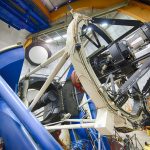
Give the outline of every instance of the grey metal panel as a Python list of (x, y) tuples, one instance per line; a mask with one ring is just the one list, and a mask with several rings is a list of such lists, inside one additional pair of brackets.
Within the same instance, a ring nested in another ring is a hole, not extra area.
[(49, 11), (51, 11), (58, 7), (67, 2), (67, 0), (41, 0), (43, 4), (47, 7)]

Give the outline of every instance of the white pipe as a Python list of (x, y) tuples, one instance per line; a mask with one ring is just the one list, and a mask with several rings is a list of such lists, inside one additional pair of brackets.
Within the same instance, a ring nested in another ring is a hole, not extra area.
[(22, 100), (26, 107), (27, 106), (28, 108), (29, 101), (28, 103), (27, 97), (27, 93), (29, 85), (29, 80), (25, 80), (23, 84), (23, 96)]
[(66, 73), (70, 68), (72, 64), (70, 62), (70, 64), (65, 70), (58, 80), (59, 82), (61, 80)]
[(41, 97), (48, 87), (53, 80), (54, 78), (60, 70), (61, 68), (67, 60), (69, 56), (68, 57), (68, 53), (64, 53), (61, 59), (57, 65), (56, 66), (56, 67), (53, 72), (49, 75), (47, 79), (40, 90), (35, 97), (33, 101), (29, 107), (30, 110), (34, 109), (33, 108)]
[(95, 123), (85, 123), (83, 124), (77, 124), (63, 125), (50, 126), (46, 126), (44, 127), (48, 130), (53, 130), (66, 129), (72, 129), (85, 128), (94, 128)]
[(100, 136), (101, 138), (100, 132), (98, 132), (98, 150), (99, 150), (101, 149), (101, 145), (100, 140), (101, 142)]
[(59, 58), (62, 57), (63, 53), (64, 55), (65, 49), (64, 47), (63, 49), (54, 54), (54, 55), (47, 60), (46, 61), (35, 68), (30, 72), (26, 75), (24, 75), (26, 76), (22, 78), (27, 78), (28, 77), (34, 73), (38, 71), (42, 68), (46, 66)]
[(92, 100), (90, 99), (87, 100), (87, 101), (79, 105), (79, 109), (80, 108), (86, 104), (90, 101)]
[(95, 119), (66, 119), (63, 121), (68, 122), (95, 122)]

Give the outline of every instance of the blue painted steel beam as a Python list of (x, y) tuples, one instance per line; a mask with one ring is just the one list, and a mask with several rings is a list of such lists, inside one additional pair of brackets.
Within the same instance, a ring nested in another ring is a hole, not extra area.
[(26, 11), (27, 15), (28, 13), (30, 17), (31, 15), (40, 25), (41, 23), (41, 27), (42, 25), (46, 28), (50, 27), (49, 26), (49, 23), (47, 19), (49, 18), (45, 19), (47, 18), (41, 15), (42, 13), (39, 8), (38, 12), (35, 8), (37, 6), (33, 6), (31, 2), (30, 1), (22, 0), (23, 1), (17, 0), (13, 0), (13, 2), (14, 2)]
[(58, 143), (55, 140), (42, 126), (32, 114), (29, 110), (26, 109), (24, 105), (19, 98), (9, 86), (4, 79), (0, 76), (0, 95), (8, 105), (24, 126), (30, 134), (36, 143), (44, 150), (49, 150), (51, 149), (60, 150), (62, 149)]
[(36, 32), (36, 30), (28, 25), (28, 24), (25, 23), (12, 14), (7, 10), (0, 6), (0, 18), (2, 18), (2, 20), (6, 20), (6, 23), (10, 23), (8, 24), (11, 25), (15, 27), (15, 26), (20, 29), (24, 29), (29, 30), (27, 31), (34, 33), (32, 32)]
[(3, 100), (3, 99), (0, 98), (0, 121), (1, 119), (0, 127), (0, 136), (3, 140), (5, 146), (5, 150), (24, 150), (22, 149), (29, 150), (37, 150), (39, 148), (35, 143), (23, 126), (16, 117), (11, 110)]
[(22, 1), (18, 0), (0, 0), (0, 7), (1, 5), (0, 14), (0, 18), (7, 23), (12, 26), (16, 28), (17, 29), (25, 29), (29, 31), (30, 32), (34, 33), (40, 31), (49, 27), (50, 27), (49, 23), (48, 18), (47, 19), (44, 15), (40, 15), (43, 13), (38, 9), (38, 11), (36, 7), (31, 1), (21, 0)]
[(7, 20), (0, 15), (0, 20), (1, 20), (7, 24), (8, 24), (9, 28), (11, 26), (16, 29), (19, 30), (20, 30), (20, 28), (14, 24), (11, 24), (11, 22)]
[[(22, 16), (24, 14), (22, 14), (15, 9), (13, 8), (9, 5), (7, 4), (9, 3), (6, 3), (7, 0), (6, 1), (0, 0), (0, 5), (2, 10), (0, 10), (1, 12), (4, 8), (6, 10), (5, 13), (5, 15), (11, 14), (11, 15), (15, 16), (14, 18), (13, 16), (13, 19), (12, 19), (11, 17), (10, 24), (12, 20), (13, 22), (13, 20), (14, 19), (16, 18), (15, 17), (17, 18), (17, 19), (21, 21), (21, 22), (24, 22), (24, 26), (23, 23), (21, 24), (25, 27), (28, 26), (30, 30), (30, 28), (31, 28), (35, 30), (36, 32), (38, 30), (37, 26), (34, 25), (31, 21), (30, 19), (28, 22), (25, 20), (27, 19)], [(6, 19), (6, 16), (4, 16), (5, 17)], [(4, 14), (4, 11), (3, 12)], [(15, 23), (16, 25), (16, 22)]]
[(19, 98), (9, 86), (4, 79), (0, 76), (0, 95), (2, 98), (7, 104), (11, 109), (16, 116), (17, 116), (20, 121), (24, 126), (29, 133), (37, 144), (38, 144), (41, 149), (45, 150), (56, 149), (54, 150), (59, 150), (63, 149), (61, 147), (50, 134), (46, 130), (32, 114), (29, 110), (26, 109), (26, 108)]
[(42, 13), (41, 11), (38, 7), (37, 9), (37, 6), (31, 1), (22, 0), (24, 1), (22, 5), (22, 2), (21, 4), (19, 0), (14, 0), (17, 1), (20, 5), (20, 6), (24, 8), (26, 11), (27, 9), (27, 12), (41, 23), (47, 26), (49, 23), (48, 18), (44, 15), (43, 11)]
[[(24, 50), (22, 46), (18, 46), (18, 47), (0, 52), (0, 76), (2, 76), (3, 82), (1, 79), (0, 84), (0, 122), (1, 120), (0, 127), (0, 134), (4, 139), (7, 145), (10, 149), (6, 149), (9, 150), (13, 149), (17, 150), (22, 148), (18, 148), (16, 147), (21, 147), (21, 143), (23, 148), (24, 149), (30, 150), (30, 148), (27, 148), (29, 144), (32, 150), (34, 150), (32, 145), (31, 147), (30, 142), (34, 140), (37, 144), (37, 146), (41, 149), (54, 149), (56, 146), (56, 150), (60, 147), (56, 141), (53, 138), (43, 127), (36, 119), (31, 113), (24, 105), (18, 97), (14, 92), (15, 90), (17, 93), (18, 82), (22, 67), (24, 58)], [(33, 139), (29, 138), (24, 134), (24, 130), (25, 129), (20, 126), (24, 126)], [(17, 143), (18, 141), (18, 145), (10, 146)], [(9, 106), (10, 108), (7, 107)]]

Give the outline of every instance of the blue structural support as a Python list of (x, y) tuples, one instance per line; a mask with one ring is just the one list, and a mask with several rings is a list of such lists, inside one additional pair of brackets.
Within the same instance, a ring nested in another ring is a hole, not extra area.
[[(4, 102), (10, 107), (12, 111), (16, 116), (21, 123), (22, 123), (25, 128), (29, 133), (37, 145), (39, 145), (40, 148), (44, 150), (49, 150), (51, 149), (60, 150), (62, 149), (58, 143), (55, 140), (48, 132), (39, 122), (32, 114), (29, 110), (26, 109), (24, 104), (23, 104), (19, 98), (9, 86), (4, 79), (0, 76), (0, 95)], [(7, 133), (7, 128), (6, 131)]]
[(1, 120), (0, 127), (0, 136), (3, 140), (5, 146), (4, 147), (5, 150), (20, 150), (24, 149), (29, 150), (33, 150), (38, 149), (38, 147), (32, 139), (28, 133), (20, 122), (8, 106), (1, 97), (0, 100), (0, 122)]
[(17, 29), (25, 29), (32, 33), (33, 33), (46, 29), (50, 26), (48, 18), (42, 13), (40, 9), (37, 8), (37, 7), (32, 1), (20, 0), (0, 0), (0, 19), (7, 23), (8, 25), (12, 26)]
[(22, 47), (16, 47), (18, 48), (11, 49), (7, 51), (0, 53), (0, 121), (1, 119), (0, 128), (0, 136), (4, 141), (5, 146), (6, 150), (13, 150), (11, 149), (20, 150), (26, 149), (31, 150), (37, 149), (48, 150), (54, 149), (57, 150), (61, 150), (62, 148), (57, 142), (50, 134), (32, 114), (25, 106), (19, 98), (15, 92), (16, 91), (17, 93), (18, 82), (23, 62), (24, 56), (24, 51)]

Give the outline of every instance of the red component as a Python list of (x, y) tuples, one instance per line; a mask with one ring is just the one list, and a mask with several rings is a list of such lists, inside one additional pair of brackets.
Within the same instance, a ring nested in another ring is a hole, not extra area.
[(80, 92), (84, 92), (84, 90), (82, 86), (80, 81), (79, 80), (79, 79), (75, 71), (73, 71), (71, 75), (71, 80), (73, 84)]

